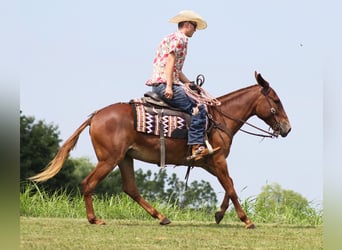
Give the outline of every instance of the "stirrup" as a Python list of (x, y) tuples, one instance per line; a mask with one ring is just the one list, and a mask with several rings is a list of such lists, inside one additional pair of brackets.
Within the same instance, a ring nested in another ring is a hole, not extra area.
[(203, 157), (207, 157), (214, 154), (215, 153), (221, 148), (219, 147), (213, 148), (208, 141), (209, 140), (205, 140), (206, 146), (207, 146), (205, 149), (205, 147), (201, 145), (197, 150), (197, 152), (195, 151), (194, 153), (192, 150), (192, 155), (187, 157), (187, 161), (194, 160), (196, 161), (202, 159)]

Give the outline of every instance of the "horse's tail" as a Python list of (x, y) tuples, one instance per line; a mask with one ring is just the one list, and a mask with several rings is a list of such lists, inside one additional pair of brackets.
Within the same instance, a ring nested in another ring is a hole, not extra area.
[(42, 182), (47, 180), (55, 176), (61, 169), (70, 152), (75, 146), (77, 143), (79, 137), (82, 132), (91, 122), (91, 120), (96, 112), (94, 112), (81, 126), (68, 138), (59, 150), (53, 160), (49, 162), (49, 164), (45, 167), (44, 171), (36, 175), (29, 178), (29, 180), (35, 181), (38, 182)]

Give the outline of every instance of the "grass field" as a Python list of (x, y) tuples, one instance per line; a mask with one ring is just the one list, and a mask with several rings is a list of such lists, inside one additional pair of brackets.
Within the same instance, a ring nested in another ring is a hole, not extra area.
[(224, 222), (218, 225), (213, 222), (183, 221), (173, 221), (173, 223), (167, 226), (160, 226), (157, 220), (152, 219), (148, 220), (106, 220), (107, 225), (103, 226), (91, 225), (84, 219), (54, 218), (20, 217), (20, 249), (288, 249), (323, 249), (322, 234), (322, 226), (305, 226), (262, 224), (258, 224), (256, 229), (247, 231), (241, 223), (232, 223)]
[(323, 249), (323, 234), (322, 211), (317, 212), (312, 209), (301, 211), (297, 211), (290, 207), (282, 211), (275, 210), (253, 211), (253, 201), (247, 200), (241, 203), (244, 208), (256, 225), (256, 229), (252, 230), (245, 229), (244, 224), (238, 219), (234, 210), (229, 211), (218, 226), (214, 220), (214, 214), (217, 208), (190, 209), (181, 209), (173, 204), (155, 202), (151, 204), (169, 218), (173, 222), (166, 226), (160, 226), (158, 221), (151, 217), (126, 195), (111, 196), (100, 198), (94, 196), (94, 205), (96, 213), (100, 218), (104, 219), (107, 225), (103, 226), (90, 225), (86, 219), (83, 197), (79, 195), (73, 197), (61, 192), (50, 194), (30, 186), (20, 194), (20, 249), (173, 249), (311, 249)]

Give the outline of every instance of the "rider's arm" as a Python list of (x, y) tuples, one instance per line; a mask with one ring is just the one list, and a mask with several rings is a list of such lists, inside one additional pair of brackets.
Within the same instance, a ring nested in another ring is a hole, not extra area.
[(172, 99), (173, 95), (172, 84), (173, 86), (173, 73), (175, 65), (176, 57), (174, 53), (173, 52), (168, 55), (168, 56), (165, 68), (166, 78), (166, 87), (165, 92), (164, 94), (166, 98)]
[(182, 83), (188, 83), (191, 81), (185, 76), (186, 75), (182, 72), (179, 73), (179, 78)]

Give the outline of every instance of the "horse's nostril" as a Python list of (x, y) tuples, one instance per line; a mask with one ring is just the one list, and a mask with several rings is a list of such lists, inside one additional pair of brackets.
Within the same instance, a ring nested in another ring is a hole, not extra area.
[(290, 127), (289, 129), (285, 130), (286, 129), (282, 130), (283, 132), (281, 134), (282, 137), (286, 137), (290, 132), (292, 128)]

